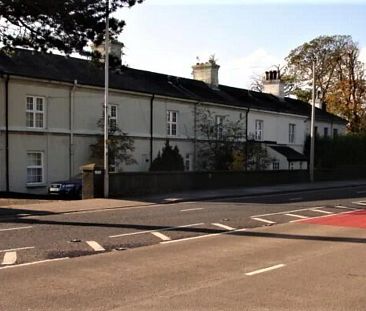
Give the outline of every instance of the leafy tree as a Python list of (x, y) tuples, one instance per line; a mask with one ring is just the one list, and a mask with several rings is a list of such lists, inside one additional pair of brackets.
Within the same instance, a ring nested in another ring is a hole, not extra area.
[(316, 60), (315, 77), (316, 91), (321, 94), (321, 100), (323, 104), (327, 103), (329, 111), (337, 114), (347, 119), (349, 123), (349, 129), (353, 132), (359, 132), (366, 129), (363, 121), (365, 116), (365, 108), (364, 104), (366, 97), (365, 74), (364, 65), (358, 60), (359, 54), (359, 46), (352, 40), (351, 36), (339, 35), (334, 36), (320, 36), (302, 45), (291, 51), (287, 58), (287, 73), (295, 78), (295, 82), (296, 86), (293, 94), (299, 98), (307, 100), (311, 98), (312, 75), (313, 77), (312, 66), (313, 60)]
[[(117, 170), (123, 164), (130, 165), (136, 163), (135, 159), (133, 157), (132, 153), (135, 149), (134, 144), (134, 140), (130, 137), (124, 132), (115, 124), (111, 124), (108, 128), (108, 139), (107, 143), (108, 147), (108, 156), (109, 170), (112, 171), (114, 166)], [(96, 143), (90, 145), (91, 153), (91, 161), (101, 166), (103, 165), (104, 157), (104, 135), (99, 135)], [(98, 120), (97, 125), (102, 131), (104, 128), (104, 116)]]
[(199, 162), (198, 167), (205, 170), (230, 170), (234, 161), (234, 151), (240, 150), (244, 150), (244, 145), (246, 134), (244, 118), (240, 118), (236, 121), (229, 121), (227, 116), (217, 116), (210, 110), (204, 107), (198, 107), (196, 111), (197, 135), (199, 138), (197, 145)]
[[(45, 52), (56, 49), (68, 55), (74, 52), (84, 55), (88, 53), (83, 49), (88, 43), (101, 44), (104, 39), (107, 7), (106, 6), (107, 0), (21, 0), (0, 0), (0, 14), (3, 24), (0, 28), (0, 39), (3, 45), (7, 48), (18, 46), (26, 47)], [(111, 17), (109, 22), (111, 39), (116, 40), (118, 35), (122, 32), (125, 22), (121, 20)], [(110, 0), (109, 12), (112, 13), (118, 9), (124, 7), (130, 7), (145, 0)]]
[(178, 147), (176, 145), (173, 149), (169, 143), (168, 139), (165, 143), (165, 145), (162, 150), (162, 153), (159, 152), (157, 156), (153, 161), (150, 168), (150, 171), (183, 171), (184, 169), (184, 163), (183, 158), (180, 154)]

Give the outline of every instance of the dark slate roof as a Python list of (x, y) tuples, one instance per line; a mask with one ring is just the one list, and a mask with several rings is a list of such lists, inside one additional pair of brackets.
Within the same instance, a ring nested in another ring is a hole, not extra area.
[(306, 156), (291, 148), (287, 146), (282, 146), (278, 145), (276, 146), (271, 146), (269, 147), (286, 157), (288, 161), (307, 161), (307, 157)]
[[(205, 82), (200, 81), (125, 67), (110, 72), (110, 88), (172, 97), (197, 101), (214, 103), (231, 106), (300, 115), (310, 117), (311, 106), (307, 103), (295, 99), (287, 98), (281, 99), (270, 94), (262, 93), (221, 85), (216, 89), (211, 88)], [(73, 83), (77, 79), (77, 84), (104, 87), (104, 67), (87, 60), (51, 54), (47, 54), (21, 49), (16, 49), (11, 56), (0, 53), (0, 72), (18, 76)], [(316, 119), (331, 122), (346, 123), (345, 120), (320, 109), (316, 109)]]

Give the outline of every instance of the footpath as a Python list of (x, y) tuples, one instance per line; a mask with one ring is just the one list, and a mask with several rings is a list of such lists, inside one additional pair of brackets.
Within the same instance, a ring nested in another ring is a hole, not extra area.
[(366, 179), (361, 180), (329, 181), (309, 183), (288, 184), (254, 187), (240, 187), (224, 189), (187, 191), (130, 198), (126, 199), (99, 199), (77, 200), (60, 200), (31, 203), (19, 204), (12, 204), (0, 207), (0, 217), (2, 218), (10, 216), (21, 217), (33, 215), (48, 214), (60, 214), (85, 211), (112, 209), (127, 208), (160, 204), (165, 204), (181, 202), (196, 201), (231, 198), (236, 197), (244, 197), (296, 192), (347, 188), (351, 187), (366, 186)]

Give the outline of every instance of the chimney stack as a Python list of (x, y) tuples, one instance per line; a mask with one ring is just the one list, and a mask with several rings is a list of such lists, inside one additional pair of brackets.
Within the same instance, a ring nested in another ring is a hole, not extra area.
[(276, 96), (282, 98), (284, 97), (284, 86), (282, 82), (281, 81), (281, 77), (279, 69), (278, 71), (267, 71), (265, 72), (265, 76), (263, 80), (263, 91), (264, 93), (268, 93)]
[[(124, 44), (120, 42), (116, 41), (112, 41), (110, 44), (110, 49), (109, 54), (111, 67), (114, 67), (122, 64), (122, 49), (124, 46)], [(98, 52), (102, 55), (100, 61), (104, 63), (105, 55), (105, 46), (104, 41), (102, 44), (93, 47), (93, 50)]]
[(216, 62), (216, 61), (213, 55), (208, 62), (204, 63), (196, 63), (196, 65), (192, 66), (193, 71), (192, 73), (193, 77), (195, 80), (199, 80), (204, 82), (214, 89), (218, 89), (219, 86), (218, 73), (220, 67)]

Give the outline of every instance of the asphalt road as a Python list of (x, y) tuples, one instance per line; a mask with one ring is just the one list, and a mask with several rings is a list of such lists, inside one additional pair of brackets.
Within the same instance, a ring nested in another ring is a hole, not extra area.
[(322, 191), (312, 191), (211, 201), (190, 202), (71, 213), (44, 216), (40, 215), (12, 218), (1, 218), (0, 226), (0, 310), (247, 310), (365, 310), (366, 300), (366, 267), (364, 263), (366, 237), (365, 222), (361, 226), (337, 225), (325, 225), (317, 221), (352, 215), (363, 217), (366, 206), (366, 186)]
[[(0, 269), (12, 265), (22, 264), (58, 258), (83, 256), (116, 250), (122, 250), (185, 239), (243, 229), (254, 228), (292, 222), (298, 220), (341, 213), (365, 207), (362, 202), (366, 200), (366, 186), (341, 189), (309, 191), (296, 193), (269, 195), (258, 197), (232, 198), (227, 200), (191, 202), (146, 206), (108, 210), (88, 211), (44, 216), (40, 215), (11, 218), (7, 217), (0, 218)], [(11, 261), (6, 261), (3, 257), (9, 257), (11, 252)]]

